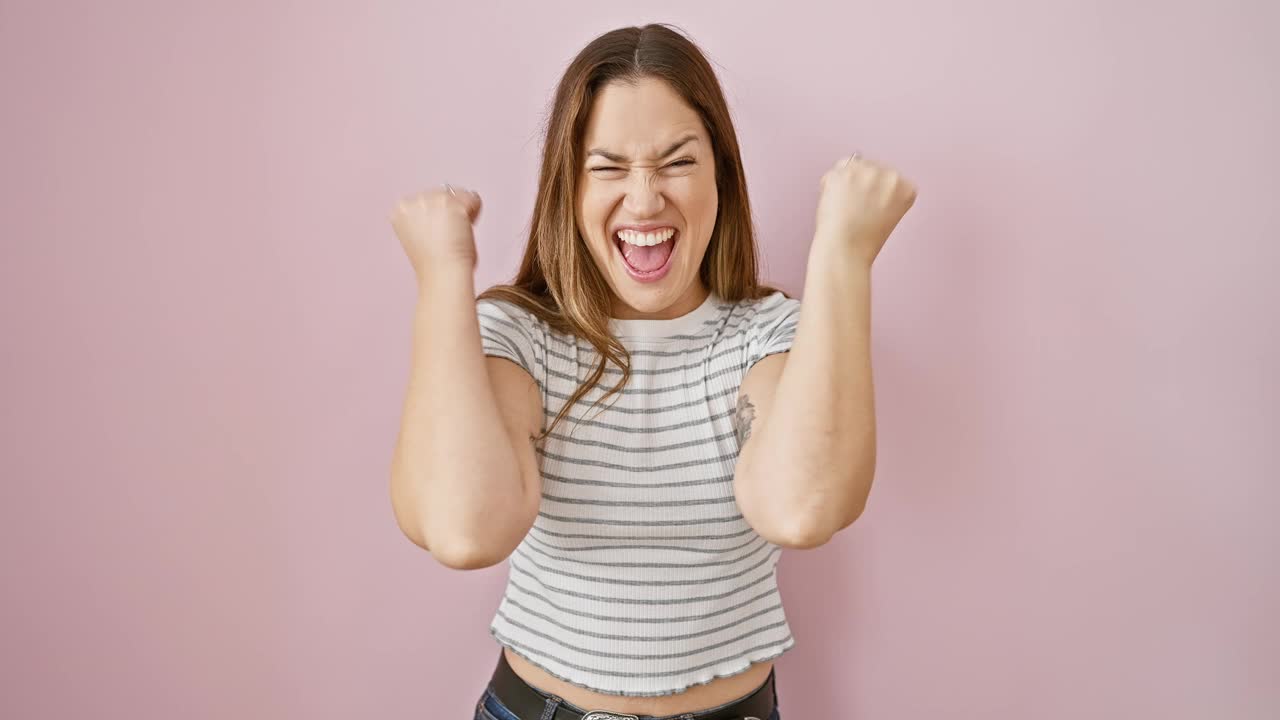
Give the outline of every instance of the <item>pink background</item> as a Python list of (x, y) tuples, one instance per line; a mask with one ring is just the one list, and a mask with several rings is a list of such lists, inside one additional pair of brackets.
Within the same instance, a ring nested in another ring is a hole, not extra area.
[(482, 191), (480, 288), (513, 272), (531, 212), (543, 113), (564, 64), (593, 36), (623, 25), (666, 20), (687, 29), (715, 60), (737, 122), (770, 279), (799, 294), (820, 173), (852, 149), (896, 167), (918, 184), (921, 197), (875, 264), (874, 358), (879, 416), (879, 471), (866, 516), (822, 549), (785, 552), (779, 574), (798, 645), (777, 664), (784, 718), (1267, 718), (1280, 716), (1279, 398), (1280, 282), (1278, 7), (1274, 2), (1101, 2), (649, 3), (643, 13), (593, 2), (490, 3), (4, 2), (0, 6), (0, 166), (2, 377), (0, 715), (7, 718), (468, 718), (499, 652), (487, 632), (507, 565), (469, 572), (447, 570), (402, 537), (391, 514), (387, 476), (408, 370), (413, 278), (386, 218), (397, 197), (446, 180)]

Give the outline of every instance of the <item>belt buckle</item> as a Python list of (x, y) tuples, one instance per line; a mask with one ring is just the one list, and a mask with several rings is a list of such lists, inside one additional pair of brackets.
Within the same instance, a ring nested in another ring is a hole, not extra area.
[(582, 716), (581, 720), (639, 720), (639, 716), (630, 714), (621, 714), (602, 711), (589, 711)]

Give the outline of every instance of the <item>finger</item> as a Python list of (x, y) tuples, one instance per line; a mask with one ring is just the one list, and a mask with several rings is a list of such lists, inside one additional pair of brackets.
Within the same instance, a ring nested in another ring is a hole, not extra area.
[(469, 202), (470, 198), (478, 194), (461, 185), (450, 183), (443, 183), (437, 191), (446, 197), (455, 198), (465, 203)]
[(850, 168), (854, 166), (858, 163), (867, 161), (866, 157), (862, 155), (860, 151), (859, 152), (843, 155), (835, 162), (835, 168), (840, 169)]
[(482, 206), (482, 202), (479, 193), (472, 191), (457, 191), (457, 196), (464, 206), (470, 219), (474, 222), (478, 216)]

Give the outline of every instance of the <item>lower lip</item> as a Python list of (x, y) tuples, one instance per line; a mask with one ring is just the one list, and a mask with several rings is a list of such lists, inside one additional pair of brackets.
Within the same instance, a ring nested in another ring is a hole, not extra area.
[(622, 241), (618, 240), (615, 235), (613, 244), (618, 261), (630, 277), (638, 282), (645, 283), (657, 282), (664, 278), (669, 271), (675, 256), (675, 244), (679, 237), (678, 230), (667, 242), (672, 243), (672, 248), (667, 260), (660, 268), (648, 273), (638, 271), (631, 267), (626, 261), (619, 246)]

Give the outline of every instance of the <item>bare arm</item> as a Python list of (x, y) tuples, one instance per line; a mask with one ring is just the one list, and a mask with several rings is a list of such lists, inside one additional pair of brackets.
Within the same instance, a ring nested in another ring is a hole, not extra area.
[(744, 516), (759, 533), (778, 544), (798, 549), (819, 546), (857, 519), (865, 507), (876, 469), (876, 430), (870, 349), (870, 268), (851, 254), (834, 251), (811, 254), (805, 286), (804, 303), (792, 348), (787, 354), (760, 360), (741, 385), (738, 416), (735, 424), (742, 442), (735, 472), (735, 492)]
[(917, 198), (916, 187), (895, 170), (855, 155), (842, 159), (822, 176), (814, 241), (809, 252), (803, 309), (787, 361), (760, 374), (747, 395), (768, 389), (769, 409), (758, 417), (740, 411), (739, 436), (748, 416), (755, 422), (748, 442), (741, 446), (733, 483), (744, 517), (764, 534), (786, 539), (792, 547), (813, 547), (827, 542), (836, 532), (856, 521), (865, 508), (876, 470), (876, 422), (871, 359), (871, 266), (885, 242)]
[(532, 526), (541, 498), (541, 485), (530, 437), (542, 424), (543, 407), (535, 382), (524, 369), (508, 360), (484, 356), (476, 311), (473, 270), (470, 266), (442, 266), (423, 275), (414, 316), (412, 364), (391, 470), (390, 494), (398, 525), (414, 543), (430, 551), (441, 563), (460, 570), (492, 566), (507, 557)]

